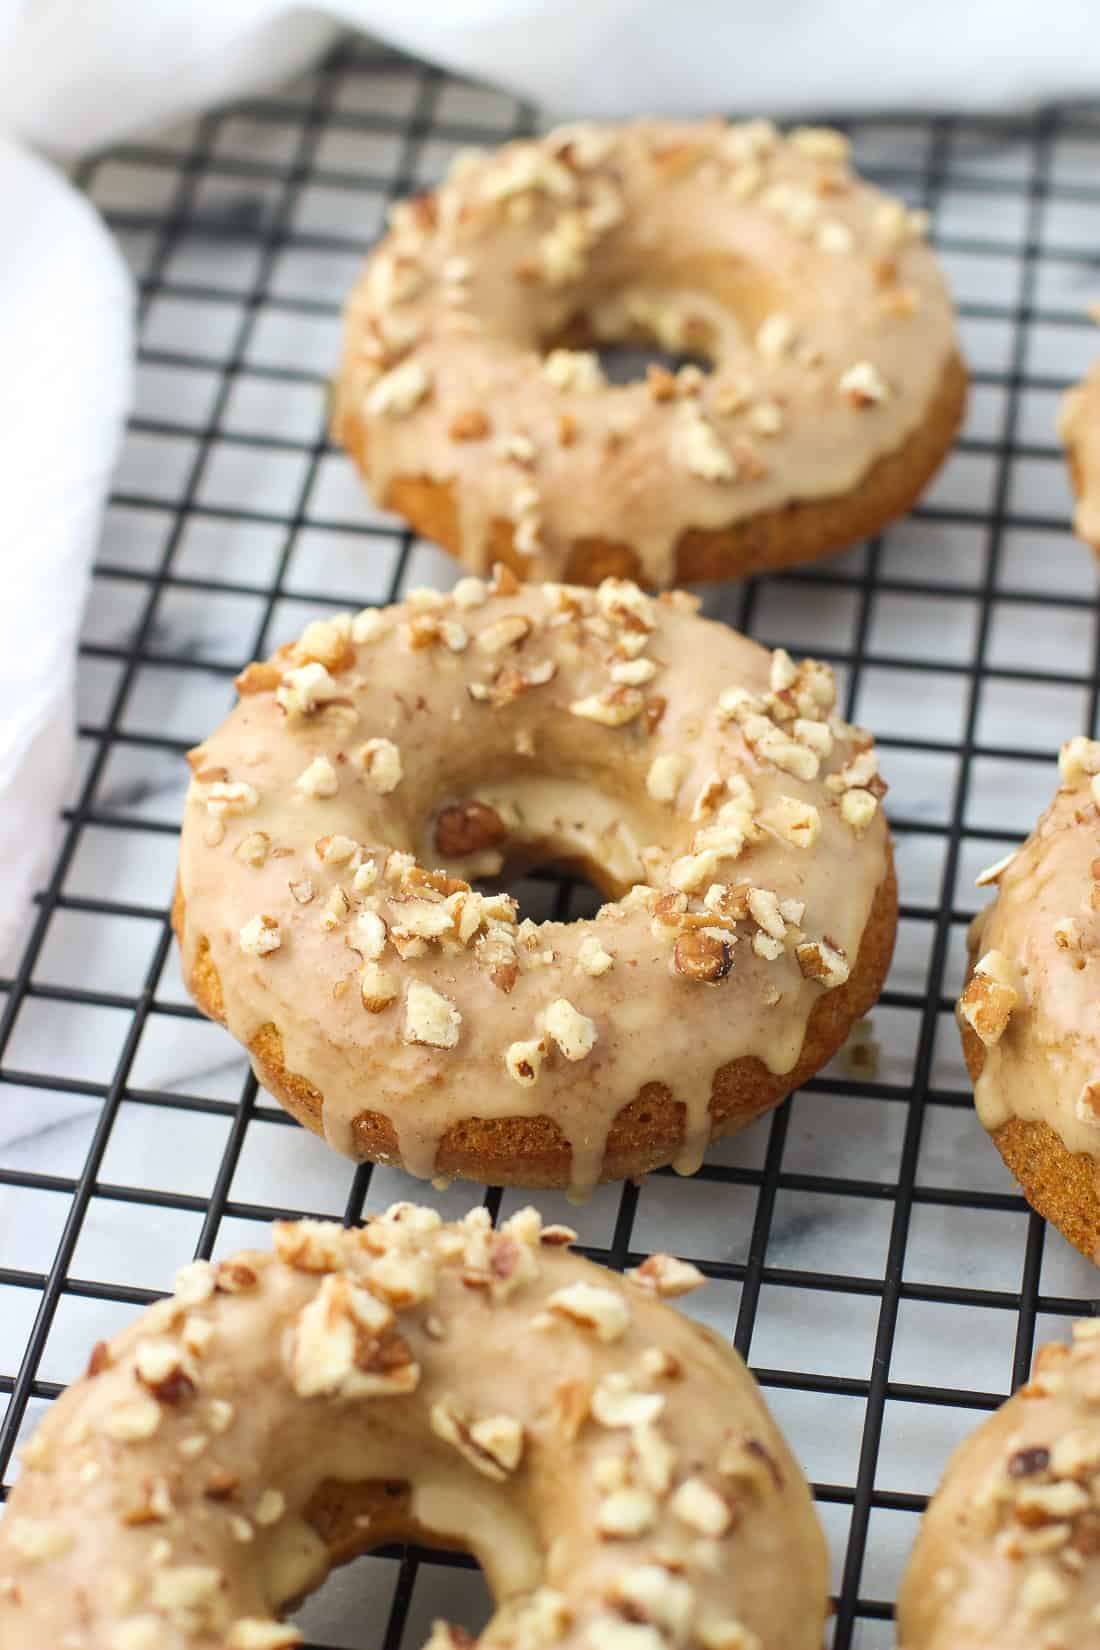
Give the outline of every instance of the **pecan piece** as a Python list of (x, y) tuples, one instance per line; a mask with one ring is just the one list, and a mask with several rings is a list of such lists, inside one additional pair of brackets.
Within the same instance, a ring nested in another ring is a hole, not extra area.
[(109, 1344), (106, 1340), (99, 1340), (94, 1344), (85, 1372), (85, 1378), (92, 1378), (112, 1366), (112, 1361)]
[(733, 967), (733, 946), (727, 941), (701, 930), (682, 932), (676, 942), (673, 953), (674, 966), (677, 973), (691, 980), (704, 983), (717, 983), (726, 978)]
[(458, 413), (452, 421), (448, 432), (451, 439), (457, 441), (478, 440), (484, 438), (490, 431), (490, 420), (480, 408), (470, 408)]
[(507, 830), (496, 811), (487, 804), (474, 799), (449, 805), (441, 809), (437, 817), (435, 832), (435, 848), (440, 855), (449, 859), (463, 858), (493, 846), (507, 836)]
[(1047, 1471), (1050, 1460), (1050, 1453), (1047, 1448), (1039, 1446), (1020, 1450), (1010, 1457), (1007, 1466), (1009, 1476), (1015, 1478), (1027, 1477)]
[(646, 735), (652, 735), (660, 723), (667, 707), (667, 699), (660, 695), (651, 695), (645, 700), (644, 721)]
[(239, 1478), (220, 1466), (215, 1465), (209, 1472), (203, 1491), (204, 1498), (221, 1502), (232, 1497), (239, 1485)]
[(240, 696), (247, 696), (262, 692), (275, 691), (282, 679), (281, 673), (275, 664), (254, 661), (248, 664), (243, 671), (235, 677), (234, 684)]
[(489, 594), (495, 596), (507, 596), (517, 594), (520, 588), (520, 583), (512, 569), (503, 562), (498, 562), (493, 564)]

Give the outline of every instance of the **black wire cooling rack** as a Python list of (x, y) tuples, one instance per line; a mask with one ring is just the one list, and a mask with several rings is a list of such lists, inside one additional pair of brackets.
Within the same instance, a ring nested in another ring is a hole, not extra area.
[[(765, 1122), (713, 1151), (698, 1177), (605, 1188), (580, 1212), (540, 1197), (547, 1214), (576, 1220), (586, 1252), (619, 1268), (659, 1244), (691, 1256), (714, 1281), (694, 1302), (747, 1356), (813, 1482), (834, 1555), (835, 1650), (892, 1645), (892, 1598), (923, 1505), (950, 1449), (1024, 1376), (1036, 1341), (1095, 1308), (1095, 1273), (1027, 1211), (975, 1121), (951, 1019), (977, 870), (1027, 830), (1054, 783), (1053, 754), (1063, 737), (1096, 727), (1100, 664), (1093, 563), (1068, 532), (1069, 496), (1053, 432), (1057, 394), (1094, 353), (1084, 307), (1100, 294), (1100, 110), (1080, 107), (1006, 121), (896, 117), (847, 121), (863, 170), (931, 213), (932, 234), (954, 283), (975, 387), (965, 437), (918, 509), (878, 539), (818, 567), (709, 592), (707, 609), (766, 641), (829, 658), (843, 683), (846, 713), (876, 729), (891, 792), (903, 901), (898, 954), (886, 994), (857, 1045)], [(222, 717), (234, 672), (324, 612), (397, 598), (409, 584), (454, 577), (450, 562), (368, 507), (346, 461), (326, 443), (323, 388), (337, 351), (340, 301), (391, 200), (434, 180), (457, 148), (532, 130), (536, 117), (509, 99), (363, 44), (345, 44), (299, 83), (94, 160), (78, 175), (120, 238), (137, 278), (142, 317), (137, 400), (98, 559), (81, 657), (80, 764), (58, 857), (11, 979), (0, 979), (0, 1466), (11, 1481), (15, 1445), (80, 1365), (88, 1346), (162, 1291), (183, 1260), (264, 1240), (263, 1224), (281, 1214), (360, 1215), (416, 1188), (396, 1173), (343, 1164), (260, 1094), (234, 1044), (196, 1015), (179, 981), (166, 917), (186, 749)], [(433, 1613), (479, 1625), (487, 1599), (468, 1559), (387, 1549), (341, 1571), (303, 1612), (304, 1630), (324, 1649), (415, 1650)], [(568, 914), (584, 892), (545, 881), (522, 889), (529, 910)], [(456, 1187), (423, 1193), (455, 1211), (482, 1194), (494, 1214), (518, 1195)]]

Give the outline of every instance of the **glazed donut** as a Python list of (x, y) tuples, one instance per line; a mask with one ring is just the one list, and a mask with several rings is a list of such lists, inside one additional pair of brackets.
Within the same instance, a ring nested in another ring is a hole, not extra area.
[[(947, 452), (963, 414), (966, 381), (944, 278), (924, 240), (924, 219), (849, 172), (847, 140), (835, 130), (801, 129), (782, 139), (769, 121), (730, 126), (716, 121), (692, 125), (644, 122), (619, 128), (575, 126), (459, 160), (439, 193), (400, 205), (350, 299), (332, 430), (360, 467), (374, 496), (479, 574), (499, 558), (525, 578), (561, 578), (593, 586), (605, 575), (630, 576), (649, 586), (733, 576), (814, 558), (874, 532), (910, 506)], [(586, 344), (644, 339), (710, 360), (713, 371), (651, 369), (646, 382), (612, 386)]]
[(1031, 1379), (956, 1450), (925, 1515), (898, 1597), (898, 1650), (1097, 1650), (1100, 1634), (1100, 1320), (1088, 1319), (1074, 1324), (1072, 1345), (1048, 1344), (1036, 1355)]
[[(186, 979), (199, 1005), (249, 1047), (259, 1079), (297, 1117), (352, 1157), (400, 1164), (415, 1174), (589, 1190), (598, 1179), (637, 1175), (669, 1162), (690, 1173), (713, 1135), (734, 1131), (778, 1102), (828, 1060), (877, 995), (891, 954), (897, 911), (891, 852), (871, 736), (835, 716), (833, 677), (826, 667), (772, 653), (697, 614), (693, 597), (650, 598), (631, 582), (607, 580), (598, 588), (519, 585), (503, 567), (493, 585), (467, 577), (449, 594), (416, 590), (404, 605), (311, 624), (299, 642), (238, 678), (242, 697), (226, 723), (191, 755), (194, 773), (184, 820), (175, 918)], [(519, 922), (514, 899), (473, 890), (471, 880), (497, 874), (506, 860), (564, 862), (584, 869), (609, 901), (592, 921)]]
[(1015, 853), (983, 873), (980, 883), (997, 884), (997, 899), (975, 918), (969, 938), (971, 971), (957, 1008), (967, 1065), (974, 1082), (977, 1113), (1030, 1203), (1090, 1259), (1100, 1260), (1100, 1023), (1096, 1011), (1100, 986), (1100, 808), (1100, 743), (1077, 736), (1062, 747), (1059, 762), (1062, 784), (1028, 840)]
[[(278, 1618), (318, 1585), (332, 1566), (395, 1537), (470, 1550), (482, 1564), (499, 1607), (481, 1642), (517, 1650), (674, 1650), (820, 1650), (827, 1599), (826, 1552), (807, 1486), (743, 1361), (719, 1337), (662, 1303), (705, 1281), (694, 1267), (659, 1254), (624, 1278), (566, 1252), (575, 1234), (524, 1209), (495, 1232), (483, 1207), (449, 1226), (432, 1210), (402, 1203), (355, 1231), (320, 1221), (275, 1224), (275, 1251), (184, 1266), (174, 1292), (93, 1354), (87, 1375), (60, 1398), (31, 1440), (0, 1531), (0, 1648), (9, 1650), (288, 1650), (303, 1639)], [(434, 1650), (458, 1650), (472, 1639), (437, 1623)]]
[(1097, 361), (1087, 379), (1067, 392), (1063, 399), (1059, 414), (1058, 433), (1066, 449), (1071, 478), (1077, 499), (1073, 528), (1078, 536), (1100, 553), (1100, 361)]

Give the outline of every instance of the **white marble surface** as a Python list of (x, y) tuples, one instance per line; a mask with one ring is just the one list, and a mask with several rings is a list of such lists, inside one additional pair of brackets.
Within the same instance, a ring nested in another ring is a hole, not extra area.
[[(813, 1480), (846, 1488), (855, 1485), (866, 1402), (829, 1384), (868, 1381), (934, 938), (933, 914), (946, 897), (955, 912), (929, 1074), (903, 1283), (999, 1291), (1000, 1307), (902, 1299), (889, 1373), (892, 1383), (998, 1394), (1009, 1388), (1028, 1214), (973, 1115), (948, 1001), (959, 985), (975, 871), (1004, 852), (1003, 834), (1024, 834), (1055, 783), (1055, 746), (1084, 724), (1097, 644), (1095, 607), (1059, 607), (1051, 596), (1094, 597), (1094, 567), (1065, 530), (1069, 493), (1052, 436), (1055, 382), (1085, 367), (1094, 345), (1083, 328), (1046, 321), (1029, 324), (1025, 359), (1045, 384), (1019, 394), (1017, 438), (1029, 445), (1004, 474), (1000, 453), (1022, 263), (1003, 243), (1018, 231), (1029, 154), (1021, 143), (988, 144), (963, 127), (955, 160), (973, 186), (946, 190), (937, 223), (953, 240), (945, 258), (963, 304), (966, 351), (979, 371), (964, 442), (929, 490), (923, 512), (889, 530), (876, 557), (881, 587), (864, 613), (864, 546), (801, 578), (760, 583), (750, 626), (763, 641), (836, 657), (842, 683), (864, 622), (866, 655), (851, 712), (882, 735), (906, 915), (888, 988), (895, 997), (872, 1016), (880, 1052), (875, 1097), (841, 1058), (830, 1070), (837, 1092), (802, 1092), (792, 1104), (749, 1357), (763, 1371), (811, 1373), (820, 1390), (769, 1389), (768, 1397)], [(339, 325), (335, 307), (357, 263), (354, 254), (293, 244), (277, 253), (271, 283), (281, 302), (262, 304), (246, 331), (240, 365), (174, 556), (171, 581), (159, 594), (145, 648), (92, 801), (101, 822), (83, 826), (62, 892), (148, 913), (55, 911), (32, 973), (35, 986), (88, 989), (103, 999), (80, 1006), (39, 995), (24, 998), (0, 1067), (0, 1167), (58, 1179), (57, 1189), (0, 1185), (0, 1374), (15, 1375), (140, 993), (153, 993), (37, 1375), (64, 1383), (80, 1370), (90, 1343), (128, 1319), (131, 1305), (81, 1293), (82, 1282), (157, 1292), (194, 1252), (246, 1078), (246, 1061), (224, 1032), (187, 1012), (174, 949), (155, 970), (173, 874), (174, 827), (187, 778), (182, 754), (229, 706), (231, 674), (257, 645), (276, 646), (325, 608), (384, 597), (400, 553), (397, 525), (371, 513), (344, 458), (329, 452), (309, 471)], [(144, 610), (156, 566), (255, 273), (255, 239), (219, 245), (183, 234), (146, 318), (138, 414), (117, 478), (121, 496), (108, 518), (84, 638), (99, 649), (126, 649)], [(259, 1096), (232, 1174), (214, 1253), (259, 1241), (273, 1211), (343, 1214), (355, 1171)], [(636, 1250), (666, 1246), (706, 1264), (747, 1262), (771, 1120), (714, 1150), (707, 1162), (746, 1171), (747, 1184), (655, 1176), (640, 1189), (632, 1237)], [(974, 1408), (887, 1400), (876, 1489), (929, 1493), (951, 1447), (980, 1417)], [(352, 1649), (380, 1644), (397, 1576), (394, 1560), (367, 1559), (334, 1578), (303, 1615), (317, 1641)], [(1039, 301), (1069, 315), (1096, 293), (1087, 269), (1057, 251), (1095, 234), (1100, 206), (1053, 201), (1043, 215)], [(998, 495), (1012, 514), (997, 547), (962, 847), (953, 888), (943, 889), (946, 833), (960, 766), (953, 744), (965, 728), (993, 534), (980, 518)], [(477, 1574), (428, 1565), (418, 1577), (404, 1643), (415, 1647), (438, 1612), (475, 1625), (487, 1605)], [(890, 1600), (915, 1526), (913, 1514), (873, 1511), (860, 1593)], [(108, 207), (164, 206), (174, 171), (121, 157), (100, 167), (92, 191)], [(1085, 1308), (1097, 1294), (1097, 1273), (1048, 1230), (1043, 1246), (1040, 1292)], [(124, 667), (115, 656), (86, 656), (80, 670), (86, 763)], [(230, 157), (286, 162), (283, 128), (241, 117), (223, 122), (216, 147)], [(569, 1218), (592, 1246), (610, 1244), (620, 1191), (605, 1187), (579, 1212), (550, 1196), (538, 1199), (548, 1217)], [(338, 125), (323, 135), (331, 166), (384, 172), (394, 161), (383, 133), (349, 142)], [(439, 1193), (382, 1170), (371, 1177), (367, 1209), (415, 1193), (454, 1213), (482, 1194), (472, 1186)], [(867, 130), (865, 153), (904, 174), (921, 165), (922, 130)], [(208, 178), (209, 212), (263, 213), (273, 187)], [(737, 1322), (741, 1283), (718, 1280), (687, 1305), (728, 1334)], [(299, 204), (303, 226), (324, 232), (347, 217), (348, 197), (314, 184)], [(266, 593), (288, 539), (281, 523), (231, 513), (279, 514), (302, 506), (270, 626), (260, 636)], [(449, 582), (453, 566), (429, 546), (414, 547), (403, 583)], [(850, 1513), (831, 1501), (822, 1505), (839, 1581)], [(504, 128), (514, 113), (506, 100), (469, 92), (479, 124)], [(1071, 182), (1100, 147), (1065, 138), (1056, 159)], [(446, 160), (450, 142), (429, 140), (412, 159), (425, 180)], [(871, 1650), (891, 1644), (889, 1624), (860, 1621), (853, 1644)], [(371, 107), (369, 74), (341, 85), (341, 108)], [(708, 610), (736, 619), (743, 594), (737, 586), (707, 596)], [(987, 1211), (936, 1201), (935, 1191), (996, 1194)], [(861, 1280), (845, 1290), (795, 1287), (791, 1273)], [(130, 231), (125, 244), (140, 275), (152, 251), (152, 234)], [(226, 295), (217, 301), (187, 295), (189, 281), (215, 281)], [(264, 377), (257, 366), (292, 363), (302, 376), (290, 382)], [(402, 78), (390, 76), (372, 94), (400, 102)], [(352, 195), (366, 238), (378, 213)], [(248, 446), (246, 435), (281, 436), (288, 448)], [(1041, 1315), (1039, 1338), (1063, 1331), (1063, 1319)], [(524, 908), (537, 915), (544, 890), (526, 885)], [(956, 593), (935, 599), (911, 587), (924, 580)], [(1043, 679), (1021, 683), (1010, 674), (1023, 661)], [(179, 1208), (149, 1203), (142, 1192), (178, 1196)], [(799, 1190), (798, 1176), (822, 1177), (821, 1189)], [(187, 130), (164, 141), (184, 153)], [(205, 364), (171, 364), (182, 350)]]

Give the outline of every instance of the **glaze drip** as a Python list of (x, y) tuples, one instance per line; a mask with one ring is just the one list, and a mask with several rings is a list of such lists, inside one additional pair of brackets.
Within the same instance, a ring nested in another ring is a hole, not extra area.
[[(451, 595), (421, 592), (407, 605), (316, 626), (269, 665), (249, 667), (239, 707), (197, 752), (182, 838), (179, 882), (185, 975), (193, 984), (202, 959), (216, 970), (226, 1025), (249, 1047), (276, 1028), (283, 1067), (321, 1095), (324, 1136), (338, 1151), (358, 1156), (357, 1121), (365, 1111), (387, 1120), (409, 1172), (432, 1179), (441, 1139), (460, 1119), (549, 1118), (571, 1148), (571, 1186), (583, 1194), (600, 1178), (613, 1120), (649, 1084), (662, 1085), (685, 1116), (677, 1166), (693, 1171), (710, 1136), (712, 1084), (720, 1067), (752, 1055), (773, 1075), (793, 1070), (816, 1002), (849, 975), (890, 860), (870, 736), (836, 718), (830, 672), (767, 651), (698, 615), (688, 597), (653, 599), (616, 580), (593, 592), (555, 586), (496, 591), (464, 580)], [(480, 895), (468, 881), (534, 850), (578, 861), (614, 897), (592, 921), (532, 923), (504, 896)]]
[[(396, 483), (446, 485), (454, 520), (444, 540), (475, 573), (487, 570), (502, 524), (529, 579), (566, 576), (574, 546), (607, 541), (633, 549), (638, 576), (654, 587), (673, 581), (678, 540), (688, 529), (716, 530), (794, 502), (846, 495), (925, 423), (957, 352), (952, 306), (920, 218), (849, 171), (846, 139), (834, 132), (780, 134), (765, 121), (729, 127), (717, 121), (690, 125), (647, 121), (614, 129), (570, 128), (460, 160), (437, 195), (399, 206), (351, 297), (333, 430), (361, 465), (376, 500), (401, 510)], [(712, 370), (654, 371), (645, 383), (609, 385), (588, 349), (554, 346), (641, 339), (711, 360)]]

